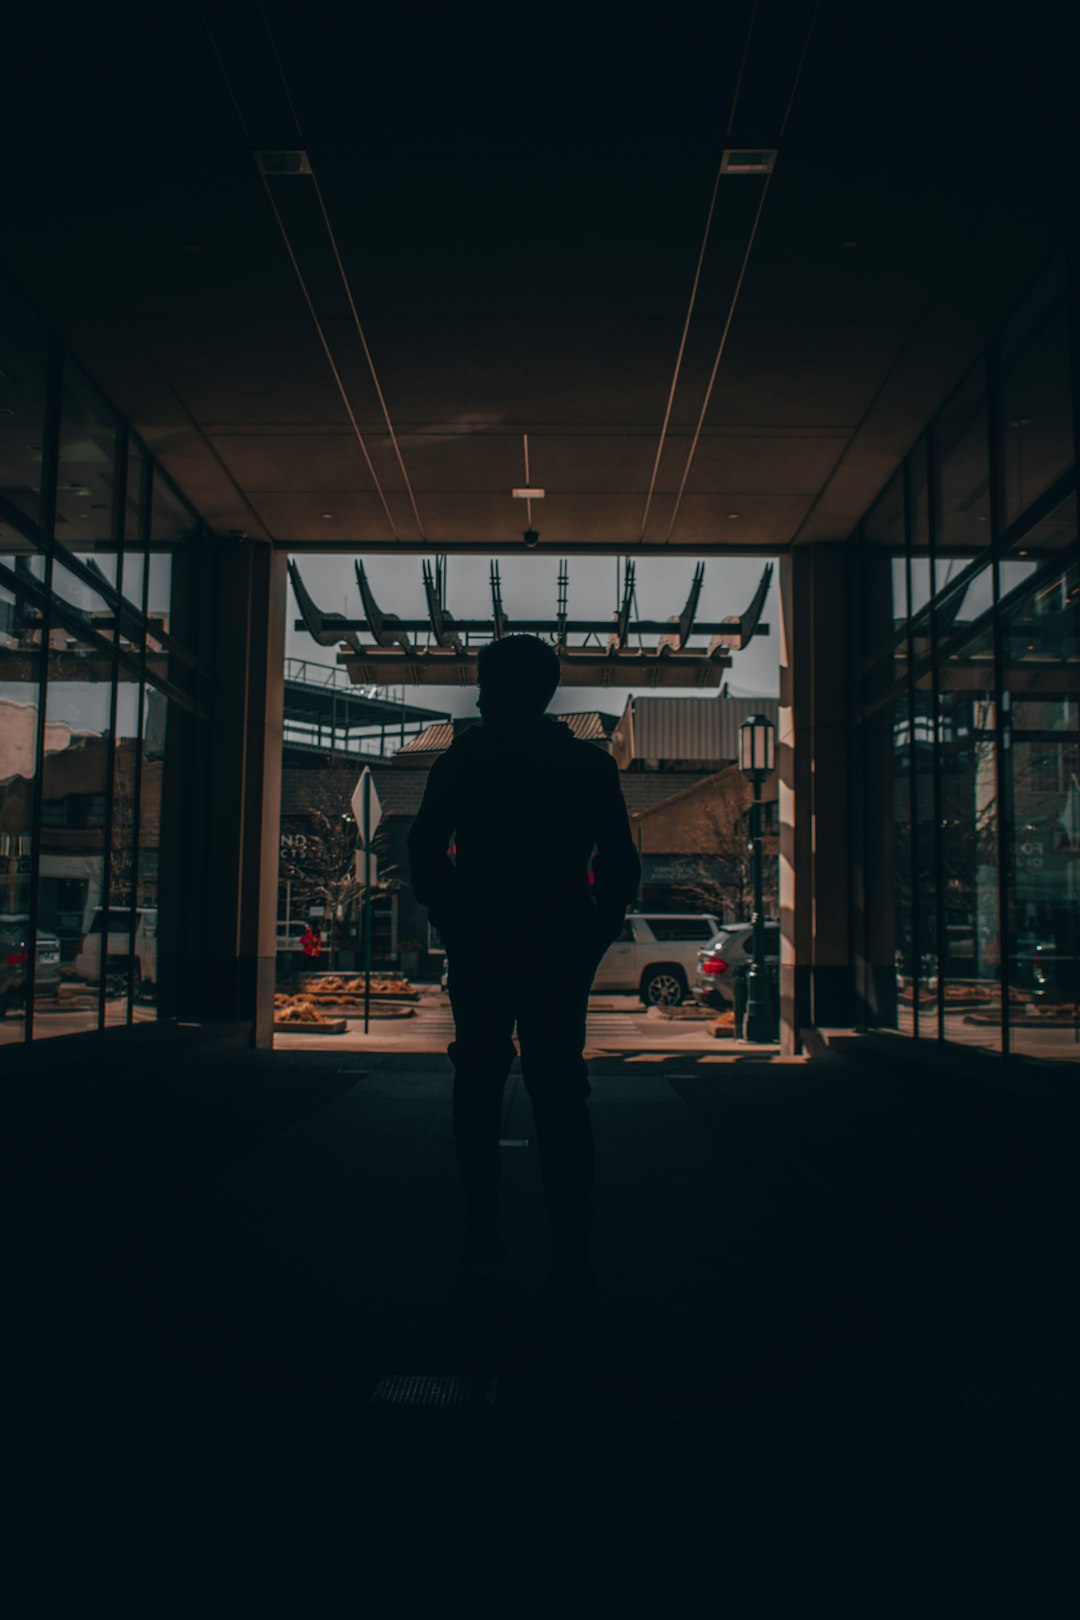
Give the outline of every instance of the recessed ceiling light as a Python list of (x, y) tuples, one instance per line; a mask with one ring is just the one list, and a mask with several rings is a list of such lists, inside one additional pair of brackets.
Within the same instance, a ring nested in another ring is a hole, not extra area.
[(727, 515), (729, 520), (737, 520), (741, 515), (737, 512), (731, 512)]
[(334, 514), (330, 512), (324, 512), (321, 517), (325, 520), (329, 520), (333, 518)]
[(511, 493), (514, 498), (523, 499), (541, 499), (545, 497), (545, 491), (543, 488), (527, 486), (512, 489)]
[(733, 174), (767, 174), (773, 170), (777, 155), (777, 149), (762, 148), (750, 149), (740, 149), (730, 148), (723, 151), (721, 162), (721, 172)]

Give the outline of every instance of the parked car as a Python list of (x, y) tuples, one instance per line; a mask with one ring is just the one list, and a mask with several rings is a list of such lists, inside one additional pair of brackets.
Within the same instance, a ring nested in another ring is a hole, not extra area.
[[(0, 1017), (24, 1005), (29, 955), (29, 918), (24, 914), (2, 914), (0, 918)], [(35, 993), (37, 997), (56, 995), (60, 985), (60, 941), (56, 934), (38, 929), (36, 942)]]
[(632, 913), (627, 916), (622, 934), (607, 950), (599, 963), (592, 990), (599, 993), (637, 993), (647, 1006), (673, 1006), (681, 1004), (688, 996), (698, 953), (703, 944), (714, 941), (720, 931), (720, 923), (715, 916), (654, 913)]
[(1080, 980), (1080, 965), (1076, 956), (1068, 953), (1059, 953), (1054, 942), (1040, 942), (1035, 946), (1034, 961), (1034, 998), (1037, 1002), (1046, 1001), (1075, 1001)]
[[(694, 999), (702, 1004), (723, 1009), (734, 1005), (733, 968), (749, 964), (752, 959), (753, 927), (747, 922), (727, 925), (709, 948), (698, 952), (693, 991)], [(779, 961), (780, 937), (779, 923), (767, 921), (764, 926), (766, 962)]]
[[(635, 913), (627, 915), (621, 936), (607, 949), (598, 966), (592, 988), (594, 992), (638, 994), (646, 1005), (678, 1005), (688, 997), (691, 976), (701, 943), (715, 939), (720, 929), (718, 919), (707, 915)], [(440, 987), (446, 992), (448, 983), (448, 963), (444, 963)]]
[[(126, 975), (129, 966), (134, 958), (134, 993), (136, 997), (157, 982), (157, 908), (137, 908), (135, 922), (134, 953), (132, 949), (131, 930), (132, 915), (129, 907), (110, 907), (109, 912), (108, 933), (106, 945), (106, 973), (118, 977)], [(75, 961), (76, 974), (90, 983), (98, 982), (101, 971), (101, 941), (103, 922), (102, 908), (96, 906)]]
[(288, 922), (279, 919), (277, 924), (276, 941), (276, 952), (302, 954), (302, 939), (310, 925), (306, 919), (293, 919)]

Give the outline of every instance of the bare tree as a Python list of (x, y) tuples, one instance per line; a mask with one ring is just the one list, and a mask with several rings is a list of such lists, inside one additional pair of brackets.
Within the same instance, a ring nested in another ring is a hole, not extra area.
[[(328, 920), (328, 967), (334, 967), (335, 924), (364, 893), (363, 862), (357, 863), (358, 832), (349, 804), (356, 777), (350, 765), (331, 765), (319, 772), (312, 786), (303, 825), (281, 843), (280, 880), (292, 882), (302, 902), (321, 905)], [(386, 848), (385, 829), (378, 830), (371, 847), (376, 858)], [(394, 869), (380, 864), (379, 887), (386, 887)]]
[[(752, 791), (743, 775), (733, 768), (720, 773), (697, 795), (699, 818), (692, 838), (696, 848), (684, 857), (701, 862), (696, 873), (677, 886), (676, 891), (683, 902), (729, 921), (748, 920), (753, 909), (753, 860), (750, 847)], [(763, 897), (765, 912), (777, 912), (777, 869), (775, 833), (763, 832)]]

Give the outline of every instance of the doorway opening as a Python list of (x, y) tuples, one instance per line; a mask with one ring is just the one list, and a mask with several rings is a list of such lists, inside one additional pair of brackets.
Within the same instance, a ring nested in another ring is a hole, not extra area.
[[(755, 715), (777, 724), (779, 681), (775, 559), (767, 556), (577, 557), (569, 562), (545, 555), (349, 558), (340, 554), (292, 556), (286, 642), (282, 809), (279, 859), (276, 1046), (442, 1053), (452, 1036), (443, 943), (411, 890), (407, 842), (432, 766), (478, 718), (474, 664), (479, 647), (502, 635), (528, 632), (551, 642), (559, 651), (563, 678), (548, 711), (584, 742), (615, 757), (642, 869), (639, 893), (622, 934), (600, 962), (589, 1009), (591, 1053), (712, 1050), (737, 1037), (738, 979), (752, 955), (753, 851), (748, 847), (754, 792), (739, 762), (740, 728)], [(777, 773), (770, 769), (758, 783), (765, 949), (774, 973), (779, 954)], [(375, 808), (366, 860), (359, 822), (363, 778)]]

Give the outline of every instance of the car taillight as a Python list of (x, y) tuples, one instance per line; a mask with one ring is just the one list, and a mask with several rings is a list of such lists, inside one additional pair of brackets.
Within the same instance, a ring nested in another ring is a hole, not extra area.
[(702, 971), (706, 974), (714, 975), (723, 973), (728, 970), (729, 963), (721, 958), (709, 958), (702, 965)]
[(27, 953), (14, 953), (6, 956), (5, 961), (6, 965), (10, 967), (24, 966), (27, 961)]

